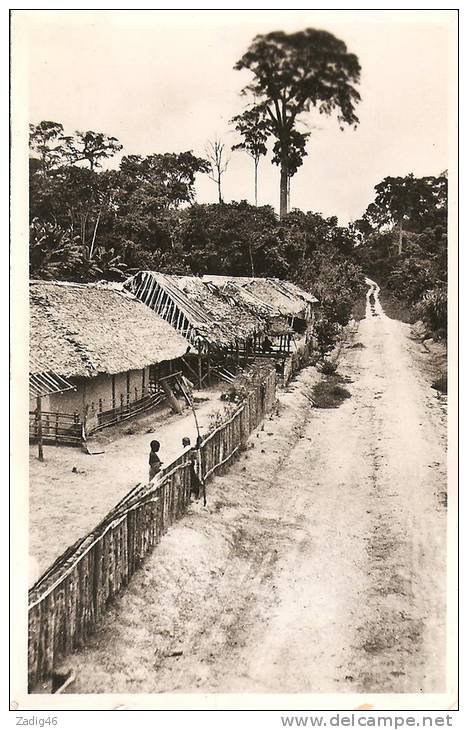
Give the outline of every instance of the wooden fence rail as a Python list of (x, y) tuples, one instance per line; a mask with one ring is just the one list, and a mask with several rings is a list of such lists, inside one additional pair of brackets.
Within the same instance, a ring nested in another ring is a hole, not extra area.
[(138, 414), (155, 407), (164, 401), (166, 397), (163, 391), (156, 391), (158, 392), (149, 393), (137, 400), (122, 401), (120, 405), (108, 410), (97, 413), (97, 424), (88, 429), (88, 436), (105, 427), (110, 426), (127, 419), (132, 418)]
[(39, 436), (39, 420), (41, 425), (42, 435), (42, 442), (49, 444), (64, 444), (80, 446), (82, 441), (82, 426), (78, 414), (70, 414), (54, 412), (48, 412), (42, 411), (38, 414), (37, 410), (29, 413), (29, 441), (34, 444)]
[[(93, 531), (66, 550), (41, 577), (29, 591), (28, 683), (31, 692), (38, 682), (49, 677), (60, 658), (83, 646), (90, 633), (103, 616), (108, 603), (129, 581), (143, 560), (151, 551), (171, 524), (183, 515), (190, 500), (190, 484), (191, 480), (189, 456), (186, 450), (161, 471), (156, 483), (136, 486), (121, 500)], [(216, 472), (227, 468), (251, 433), (273, 407), (276, 397), (276, 374), (271, 370), (263, 381), (255, 386), (228, 419), (205, 438), (200, 449), (202, 475), (208, 479)]]

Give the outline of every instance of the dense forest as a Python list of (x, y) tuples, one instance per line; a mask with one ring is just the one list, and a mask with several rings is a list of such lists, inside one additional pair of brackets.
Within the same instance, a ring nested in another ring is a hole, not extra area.
[(195, 202), (195, 176), (209, 172), (209, 162), (188, 152), (123, 157), (118, 170), (102, 170), (102, 162), (122, 149), (116, 138), (89, 131), (68, 137), (59, 123), (45, 121), (31, 126), (30, 191), (30, 277), (79, 281), (120, 280), (141, 268), (176, 273), (210, 273), (288, 278), (311, 290), (321, 301), (324, 316), (338, 325), (346, 324), (355, 301), (363, 292), (364, 272), (413, 308), (415, 315), (425, 320), (429, 328), (443, 336), (446, 328), (447, 234), (447, 177), (387, 178), (375, 187), (375, 197), (360, 220), (346, 227), (338, 225), (337, 219), (295, 209), (280, 218), (270, 206), (255, 207), (245, 201), (202, 205)]
[[(30, 277), (80, 281), (121, 280), (141, 268), (173, 273), (209, 273), (254, 276), (274, 276), (293, 280), (319, 297), (321, 313), (317, 328), (325, 348), (352, 315), (354, 302), (363, 295), (365, 274), (373, 277), (407, 304), (414, 317), (422, 318), (430, 330), (444, 336), (446, 332), (447, 228), (447, 176), (416, 178), (412, 175), (400, 178), (387, 177), (375, 187), (375, 196), (360, 220), (343, 228), (336, 218), (290, 208), (290, 186), (307, 153), (308, 136), (304, 123), (310, 111), (335, 117), (340, 128), (358, 126), (360, 63), (341, 41), (328, 32), (310, 29), (290, 34), (278, 32), (256, 37), (234, 68), (250, 72), (252, 81), (241, 91), (247, 102), (242, 112), (230, 121), (239, 138), (232, 149), (246, 152), (254, 162), (255, 198), (257, 202), (259, 159), (270, 151), (271, 163), (279, 167), (279, 217), (272, 207), (223, 200), (222, 186), (228, 167), (225, 142), (218, 138), (207, 142), (204, 159), (189, 151), (122, 156), (118, 169), (104, 169), (103, 163), (124, 150), (116, 137), (93, 131), (66, 133), (61, 123), (48, 120), (30, 126)], [(200, 204), (195, 201), (196, 175), (207, 175), (217, 184), (218, 204)]]

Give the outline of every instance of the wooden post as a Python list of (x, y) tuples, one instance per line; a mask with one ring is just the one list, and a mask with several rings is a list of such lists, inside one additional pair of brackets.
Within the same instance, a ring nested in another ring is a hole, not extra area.
[(210, 350), (210, 346), (208, 343), (207, 367), (207, 374), (208, 372), (207, 379), (208, 385), (211, 385), (211, 369)]
[(236, 346), (235, 344), (236, 354), (236, 363), (238, 367), (239, 365), (240, 358), (239, 349), (239, 345), (237, 339), (236, 342)]
[(38, 450), (38, 457), (39, 461), (44, 462), (43, 449), (42, 421), (41, 418), (41, 396), (37, 396), (36, 401), (36, 412), (37, 428)]
[(203, 388), (202, 387), (202, 358), (200, 350), (198, 353), (198, 381), (199, 389)]

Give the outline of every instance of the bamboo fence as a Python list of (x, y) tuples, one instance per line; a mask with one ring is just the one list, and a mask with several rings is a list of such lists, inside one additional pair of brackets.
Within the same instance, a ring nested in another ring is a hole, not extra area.
[(41, 436), (43, 443), (50, 444), (60, 444), (80, 446), (82, 442), (82, 426), (78, 414), (70, 414), (53, 412), (37, 411), (33, 411), (29, 413), (29, 439), (30, 443), (35, 443), (39, 438), (39, 425), (41, 425)]
[[(186, 450), (162, 470), (156, 483), (135, 486), (90, 533), (66, 550), (39, 579), (29, 592), (28, 684), (31, 691), (42, 680), (47, 679), (62, 658), (84, 645), (88, 636), (101, 619), (110, 600), (127, 584), (146, 556), (150, 553), (171, 524), (183, 515), (190, 500), (191, 477), (188, 450)], [(244, 400), (226, 420), (205, 438), (200, 448), (201, 473), (206, 481), (216, 472), (223, 471), (229, 466), (252, 432), (273, 407), (276, 397), (276, 374), (271, 370), (263, 380), (252, 388)]]

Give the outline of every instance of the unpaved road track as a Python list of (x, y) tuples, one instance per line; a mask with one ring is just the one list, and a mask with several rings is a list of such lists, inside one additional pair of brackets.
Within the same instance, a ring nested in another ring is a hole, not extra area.
[(377, 300), (341, 354), (339, 372), (350, 379), (351, 397), (338, 410), (313, 410), (305, 395), (320, 376), (310, 367), (280, 396), (279, 417), (272, 417), (251, 440), (252, 447), (225, 476), (216, 478), (209, 487), (207, 510), (195, 505), (181, 522), (172, 528), (113, 607), (87, 649), (66, 660), (78, 673), (72, 692), (444, 692), (446, 510), (444, 501), (446, 488), (444, 409), (420, 367), (420, 346), (409, 338), (409, 327), (384, 316)]

